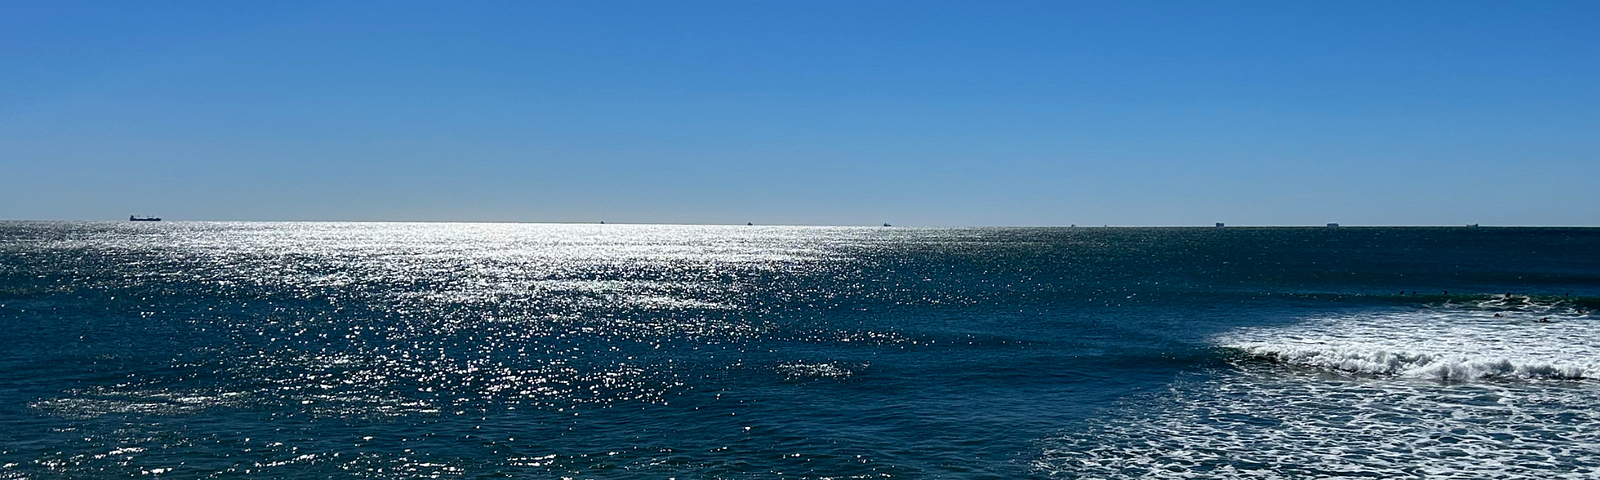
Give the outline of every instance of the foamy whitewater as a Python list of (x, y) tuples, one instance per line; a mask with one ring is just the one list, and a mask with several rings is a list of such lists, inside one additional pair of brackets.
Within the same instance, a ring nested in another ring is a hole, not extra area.
[(1216, 345), (1240, 351), (1245, 355), (1284, 363), (1344, 372), (1376, 374), (1447, 381), (1498, 380), (1583, 379), (1600, 376), (1600, 324), (1574, 307), (1557, 303), (1543, 304), (1526, 297), (1481, 302), (1467, 305), (1446, 304), (1418, 310), (1365, 312), (1328, 318), (1313, 318), (1289, 327), (1244, 328), (1215, 338)]
[(0, 479), (139, 478), (404, 478), (736, 479), (1251, 478), (1600, 478), (1600, 234), (1600, 230), (1576, 228), (918, 228), (500, 224), (110, 222), (0, 222)]
[(1600, 321), (1566, 304), (1513, 298), (1345, 314), (1280, 326), (1238, 328), (1212, 340), (1223, 350), (1234, 352), (1229, 370), (1178, 380), (1167, 393), (1133, 400), (1092, 422), (1093, 428), (1053, 441), (1038, 465), (1042, 470), (1072, 477), (1117, 478), (1596, 478), (1600, 473), (1600, 385), (1593, 381), (1600, 356)]

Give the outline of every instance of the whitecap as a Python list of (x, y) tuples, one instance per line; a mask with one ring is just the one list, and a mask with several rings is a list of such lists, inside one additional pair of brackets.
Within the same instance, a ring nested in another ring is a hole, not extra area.
[(1585, 315), (1518, 312), (1496, 317), (1496, 311), (1470, 308), (1438, 308), (1418, 310), (1372, 312), (1317, 318), (1286, 326), (1245, 328), (1216, 337), (1216, 345), (1243, 353), (1248, 357), (1348, 373), (1388, 375), (1448, 381), (1503, 380), (1570, 380), (1600, 378), (1600, 323)]

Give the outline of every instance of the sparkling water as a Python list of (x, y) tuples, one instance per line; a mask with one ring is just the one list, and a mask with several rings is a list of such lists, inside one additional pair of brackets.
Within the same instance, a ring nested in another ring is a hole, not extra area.
[(1546, 228), (1013, 228), (983, 229), (513, 224), (0, 222), (0, 478), (636, 478), (640, 479), (915, 478), (1596, 478), (1600, 473), (1600, 230)]

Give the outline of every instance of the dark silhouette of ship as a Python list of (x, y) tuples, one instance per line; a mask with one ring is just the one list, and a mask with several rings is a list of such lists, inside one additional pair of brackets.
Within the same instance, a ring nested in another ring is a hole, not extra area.
[(161, 221), (162, 219), (158, 217), (141, 217), (130, 215), (129, 221)]

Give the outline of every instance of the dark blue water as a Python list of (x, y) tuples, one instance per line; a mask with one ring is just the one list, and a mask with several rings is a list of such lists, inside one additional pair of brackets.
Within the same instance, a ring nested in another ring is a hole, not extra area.
[(1464, 478), (1532, 478), (1600, 472), (1600, 321), (1600, 229), (1482, 228), (1077, 228), (953, 229), (488, 224), (104, 223), (0, 222), (0, 478), (211, 477), (542, 478), (1253, 478), (1260, 475)]

